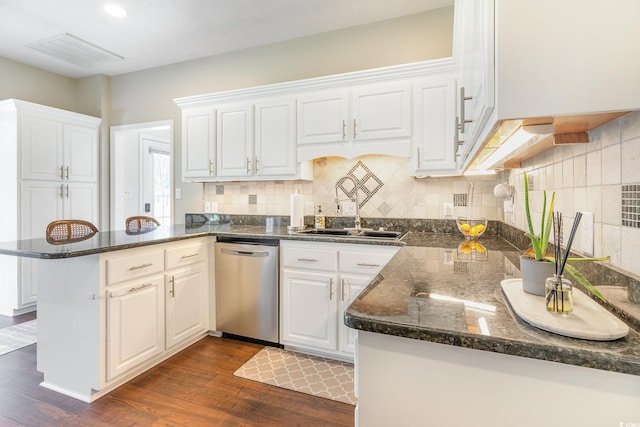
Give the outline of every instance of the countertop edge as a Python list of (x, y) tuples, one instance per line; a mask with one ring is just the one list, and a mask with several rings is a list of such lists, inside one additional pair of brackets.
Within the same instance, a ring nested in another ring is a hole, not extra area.
[(348, 308), (344, 315), (344, 322), (348, 327), (359, 330), (393, 336), (419, 340), (429, 342), (503, 354), (602, 370), (640, 376), (640, 364), (632, 361), (627, 360), (623, 357), (591, 350), (581, 350), (569, 347), (561, 347), (557, 345), (523, 342), (490, 336), (447, 331), (433, 328), (419, 327), (375, 320), (360, 316)]

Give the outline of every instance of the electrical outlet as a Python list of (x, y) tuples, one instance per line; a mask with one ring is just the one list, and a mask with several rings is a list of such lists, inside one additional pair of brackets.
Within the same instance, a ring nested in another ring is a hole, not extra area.
[(175, 188), (175, 198), (176, 200), (180, 200), (182, 196), (181, 189), (182, 188)]
[(211, 213), (211, 202), (209, 201), (205, 201), (204, 204), (204, 212), (207, 213)]
[(579, 248), (585, 255), (589, 256), (593, 256), (594, 250), (594, 213), (584, 212), (583, 211), (579, 226), (580, 233), (580, 243)]
[(448, 216), (449, 218), (453, 216), (453, 203), (444, 203), (443, 208), (443, 217), (447, 218)]

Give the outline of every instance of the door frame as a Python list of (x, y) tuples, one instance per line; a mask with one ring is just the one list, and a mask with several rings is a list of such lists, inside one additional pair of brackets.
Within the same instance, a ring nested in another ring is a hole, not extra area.
[[(118, 183), (122, 178), (118, 176), (117, 159), (118, 153), (117, 146), (122, 142), (123, 138), (132, 134), (140, 135), (160, 131), (167, 131), (167, 138), (170, 145), (170, 172), (172, 180), (171, 197), (171, 224), (165, 225), (172, 225), (175, 221), (175, 205), (174, 201), (175, 181), (175, 173), (174, 166), (175, 152), (173, 120), (161, 120), (156, 121), (114, 126), (110, 126), (110, 166), (109, 213), (110, 230), (123, 230), (125, 225), (116, 219), (116, 206), (118, 198), (116, 191), (119, 188)], [(135, 140), (140, 141), (139, 136)], [(141, 187), (140, 182), (137, 186)]]

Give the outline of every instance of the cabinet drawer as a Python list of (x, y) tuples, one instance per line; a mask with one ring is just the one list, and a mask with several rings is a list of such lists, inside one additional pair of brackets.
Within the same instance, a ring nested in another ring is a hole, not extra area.
[(351, 251), (340, 251), (339, 256), (340, 272), (346, 272), (373, 275), (377, 274), (389, 261), (395, 253), (394, 251), (388, 251), (376, 253)]
[(290, 247), (282, 247), (282, 257), (281, 261), (283, 266), (301, 269), (332, 271), (337, 271), (337, 254), (335, 250), (327, 250), (310, 248)]
[(106, 260), (107, 280), (107, 284), (109, 285), (139, 277), (164, 271), (164, 259), (162, 249), (157, 251), (141, 253), (140, 254), (113, 259)]
[(207, 254), (207, 245), (201, 242), (196, 242), (198, 243), (187, 244), (165, 249), (165, 267), (167, 270), (192, 264), (206, 260)]

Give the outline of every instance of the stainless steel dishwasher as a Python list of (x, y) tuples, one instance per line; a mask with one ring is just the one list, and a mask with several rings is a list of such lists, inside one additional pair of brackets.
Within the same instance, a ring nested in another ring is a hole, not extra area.
[(219, 239), (215, 246), (216, 329), (227, 334), (275, 343), (279, 342), (278, 309), (278, 240)]

